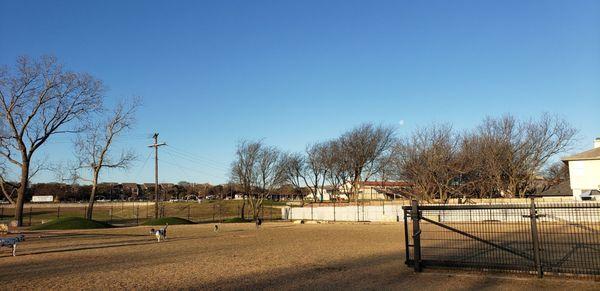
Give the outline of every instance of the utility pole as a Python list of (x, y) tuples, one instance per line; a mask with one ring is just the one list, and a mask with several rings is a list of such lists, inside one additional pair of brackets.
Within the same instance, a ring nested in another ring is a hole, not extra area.
[(148, 146), (149, 147), (153, 147), (155, 152), (155, 218), (159, 218), (159, 193), (158, 172), (158, 147), (166, 145), (166, 143), (158, 143), (158, 133), (154, 133), (153, 138), (154, 139), (154, 143), (153, 144)]

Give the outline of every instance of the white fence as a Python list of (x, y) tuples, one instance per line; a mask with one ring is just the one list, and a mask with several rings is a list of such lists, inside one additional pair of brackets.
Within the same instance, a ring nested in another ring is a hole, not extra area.
[(282, 218), (289, 220), (307, 220), (330, 221), (367, 221), (388, 222), (403, 221), (403, 214), (402, 205), (396, 204), (390, 204), (392, 205), (372, 206), (341, 206), (301, 207), (288, 207), (282, 208)]
[[(282, 219), (287, 220), (345, 221), (352, 222), (364, 221), (383, 222), (396, 222), (403, 221), (404, 216), (401, 204), (390, 204), (392, 205), (365, 206), (361, 205), (337, 206), (328, 206), (286, 207), (282, 208)], [(496, 206), (501, 205), (501, 207), (486, 209), (460, 209), (438, 210), (423, 210), (423, 216), (430, 219), (441, 222), (478, 222), (487, 221), (510, 222), (520, 222), (524, 220), (524, 216), (529, 215), (529, 204), (518, 204), (506, 205), (496, 204)], [(569, 207), (560, 207), (545, 203), (537, 203), (540, 222), (564, 222), (579, 221), (600, 222), (600, 208), (598, 203), (574, 202), (561, 204)], [(448, 203), (445, 207), (452, 207)]]

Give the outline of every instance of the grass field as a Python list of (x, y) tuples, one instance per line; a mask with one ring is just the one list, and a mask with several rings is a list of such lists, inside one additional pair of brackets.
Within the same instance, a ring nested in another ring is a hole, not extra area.
[(587, 280), (571, 280), (563, 277), (538, 279), (530, 275), (515, 275), (437, 271), (430, 270), (417, 274), (404, 265), (403, 228), (398, 224), (311, 224), (301, 225), (281, 222), (265, 223), (259, 231), (251, 224), (222, 224), (220, 232), (214, 233), (210, 224), (174, 225), (169, 227), (169, 239), (159, 244), (148, 233), (148, 226), (79, 231), (52, 231), (26, 232), (27, 240), (19, 246), (16, 257), (11, 257), (8, 248), (0, 251), (0, 286), (5, 290), (20, 289), (176, 289), (180, 288), (191, 289), (333, 289), (431, 289), (448, 290), (471, 289), (497, 289), (598, 290), (600, 283)]

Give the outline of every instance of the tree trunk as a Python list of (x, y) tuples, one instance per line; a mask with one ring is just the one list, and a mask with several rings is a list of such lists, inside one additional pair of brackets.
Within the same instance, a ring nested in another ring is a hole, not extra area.
[(360, 181), (360, 175), (356, 173), (355, 172), (355, 177), (353, 182), (351, 183), (353, 184), (352, 188), (354, 188), (352, 192), (353, 192), (353, 195), (355, 195), (355, 201), (358, 206), (359, 195)]
[(240, 213), (242, 221), (245, 220), (245, 211), (246, 199), (246, 195), (243, 195), (243, 203), (241, 209), (241, 215)]
[(22, 160), (20, 185), (19, 186), (17, 194), (18, 194), (17, 201), (15, 209), (15, 219), (19, 227), (23, 225), (23, 213), (25, 197), (29, 180), (29, 171), (30, 163), (27, 158), (23, 158)]
[(99, 175), (98, 171), (94, 170), (92, 183), (92, 187), (89, 202), (88, 207), (86, 211), (86, 219), (91, 220), (93, 219), (93, 208), (95, 200), (95, 195), (97, 190), (97, 186), (98, 176)]

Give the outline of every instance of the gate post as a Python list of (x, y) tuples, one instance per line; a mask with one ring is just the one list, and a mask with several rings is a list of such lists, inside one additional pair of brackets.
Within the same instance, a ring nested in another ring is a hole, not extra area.
[(414, 268), (415, 272), (421, 272), (422, 268), (421, 263), (421, 251), (420, 236), (421, 232), (420, 227), (420, 220), (421, 216), (418, 207), (418, 200), (412, 200), (411, 205), (412, 207), (410, 216), (413, 222), (413, 242)]
[(537, 221), (538, 215), (535, 206), (534, 198), (531, 198), (530, 207), (530, 215), (529, 215), (531, 223), (531, 228), (532, 240), (534, 256), (536, 270), (539, 278), (543, 278), (543, 271), (541, 261), (539, 241), (537, 226)]
[(409, 243), (408, 230), (407, 214), (407, 210), (403, 209), (403, 216), (404, 230), (405, 250), (405, 264), (408, 265), (409, 265), (410, 255), (409, 247), (410, 247)]

